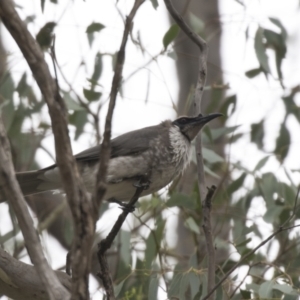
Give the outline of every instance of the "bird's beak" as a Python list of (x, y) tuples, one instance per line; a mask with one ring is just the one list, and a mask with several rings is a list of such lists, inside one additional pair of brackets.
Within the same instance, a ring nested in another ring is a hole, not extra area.
[(218, 117), (223, 116), (221, 113), (215, 113), (204, 116), (200, 114), (196, 117), (191, 119), (191, 120), (187, 126), (182, 130), (183, 132), (190, 140), (191, 141), (196, 137), (199, 131), (203, 128), (205, 124)]

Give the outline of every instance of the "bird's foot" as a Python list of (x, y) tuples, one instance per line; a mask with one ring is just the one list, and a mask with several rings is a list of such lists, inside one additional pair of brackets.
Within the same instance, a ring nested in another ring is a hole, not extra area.
[(133, 184), (134, 187), (137, 188), (143, 188), (141, 189), (145, 190), (149, 189), (149, 187), (151, 183), (152, 182), (145, 177), (142, 177), (140, 178), (135, 182)]
[(122, 210), (127, 212), (129, 213), (134, 212), (135, 208), (135, 206), (133, 205), (128, 204), (114, 198), (110, 198), (109, 200), (108, 198), (108, 202), (113, 203), (117, 203)]

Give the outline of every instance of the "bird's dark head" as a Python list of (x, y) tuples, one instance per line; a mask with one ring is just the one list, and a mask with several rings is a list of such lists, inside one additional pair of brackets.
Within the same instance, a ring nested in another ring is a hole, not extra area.
[(181, 117), (172, 122), (172, 126), (177, 126), (183, 135), (187, 137), (189, 141), (192, 141), (197, 135), (204, 125), (210, 121), (220, 116), (222, 116), (222, 114), (218, 113), (213, 113), (203, 117), (202, 113), (195, 117)]

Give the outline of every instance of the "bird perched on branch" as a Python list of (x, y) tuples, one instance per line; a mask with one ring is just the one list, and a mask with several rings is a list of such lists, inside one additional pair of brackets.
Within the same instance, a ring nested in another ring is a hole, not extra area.
[[(168, 184), (185, 169), (190, 160), (190, 155), (191, 143), (203, 126), (210, 121), (222, 115), (223, 114), (215, 113), (205, 116), (199, 115), (195, 117), (180, 117), (174, 121), (166, 120), (158, 125), (144, 128), (126, 133), (118, 137), (111, 140), (111, 151), (106, 180), (107, 182), (107, 190), (104, 199), (113, 202), (129, 201), (135, 192), (135, 186), (141, 177), (149, 179), (149, 188), (143, 191), (142, 195), (147, 195), (157, 191), (164, 187)], [(62, 188), (58, 167), (55, 164), (46, 168), (39, 170), (27, 172), (17, 173), (16, 176), (24, 195), (28, 195)], [(99, 158), (101, 160), (101, 144), (75, 155), (78, 167), (84, 183), (88, 191), (93, 192), (95, 185), (95, 180), (98, 169)]]

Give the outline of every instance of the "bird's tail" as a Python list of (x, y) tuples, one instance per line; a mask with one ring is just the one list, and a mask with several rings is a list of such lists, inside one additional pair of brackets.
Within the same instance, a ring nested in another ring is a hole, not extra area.
[(39, 178), (41, 175), (41, 171), (39, 170), (35, 170), (37, 171), (33, 171), (16, 173), (16, 177), (19, 183), (21, 189), (24, 195), (24, 196), (41, 192), (45, 191), (39, 188), (40, 186), (43, 182), (43, 180)]
[[(40, 170), (16, 173), (16, 178), (19, 184), (21, 189), (24, 196), (35, 194), (47, 191), (60, 189), (61, 187), (60, 177), (57, 168), (51, 168), (47, 168)], [(3, 189), (0, 182), (0, 203), (6, 201)]]

